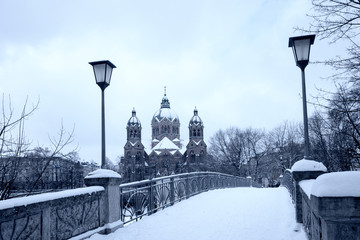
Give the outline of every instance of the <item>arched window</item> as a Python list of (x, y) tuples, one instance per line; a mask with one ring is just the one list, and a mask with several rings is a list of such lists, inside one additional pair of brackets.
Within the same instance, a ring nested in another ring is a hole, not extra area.
[(201, 136), (201, 133), (199, 128), (198, 131), (196, 132), (198, 132), (197, 136)]
[(136, 164), (141, 164), (141, 153), (139, 152), (137, 152), (136, 157)]
[(195, 155), (193, 151), (191, 151), (190, 154), (190, 163), (195, 163)]
[(194, 128), (193, 132), (193, 136), (196, 136), (196, 130)]

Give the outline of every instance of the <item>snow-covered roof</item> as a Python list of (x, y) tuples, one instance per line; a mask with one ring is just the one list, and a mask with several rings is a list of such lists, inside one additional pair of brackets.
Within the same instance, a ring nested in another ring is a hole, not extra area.
[(169, 152), (171, 153), (170, 154), (174, 155), (178, 150), (173, 150)]
[(194, 125), (199, 125), (203, 126), (203, 123), (201, 119), (198, 115), (198, 111), (195, 106), (194, 114), (192, 118), (190, 119), (189, 126)]
[(179, 142), (181, 141), (177, 138), (176, 138), (171, 141), (175, 142)]
[(360, 197), (360, 171), (347, 171), (345, 172), (336, 172), (328, 173), (320, 175), (312, 185), (311, 194), (318, 197)]
[(176, 113), (172, 109), (168, 108), (160, 108), (160, 109), (156, 111), (153, 117), (153, 121), (161, 122), (162, 121), (165, 119), (167, 119), (171, 122), (174, 122), (175, 120), (179, 121), (179, 119)]
[(135, 109), (133, 109), (132, 113), (132, 117), (130, 118), (128, 122), (128, 126), (141, 126), (141, 123), (139, 119), (137, 118)]
[(179, 119), (177, 115), (170, 107), (170, 103), (166, 95), (166, 93), (164, 93), (164, 96), (161, 103), (161, 108), (157, 111), (155, 113), (153, 117), (152, 121), (156, 121), (159, 122), (165, 119), (167, 119), (171, 122), (178, 121), (179, 123)]
[(137, 145), (136, 144), (139, 142), (137, 141), (134, 142), (134, 143), (130, 141), (129, 140), (130, 143), (133, 147)]
[(313, 160), (309, 160), (303, 159), (299, 161), (298, 161), (292, 166), (291, 171), (303, 172), (304, 171), (318, 171), (327, 172), (327, 168), (320, 162), (315, 161)]
[(155, 138), (151, 141), (154, 142), (159, 142), (159, 140)]
[(186, 148), (182, 148), (184, 149), (179, 149), (179, 151), (183, 156), (186, 151)]
[(165, 150), (163, 149), (172, 150), (179, 150), (180, 148), (173, 143), (169, 138), (165, 137), (157, 144), (156, 144), (152, 150), (154, 151), (155, 150)]

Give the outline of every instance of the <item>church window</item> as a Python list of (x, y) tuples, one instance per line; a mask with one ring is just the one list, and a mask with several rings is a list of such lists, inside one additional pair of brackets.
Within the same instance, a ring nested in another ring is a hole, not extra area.
[(139, 152), (137, 152), (136, 157), (136, 164), (141, 164), (141, 153)]
[(190, 156), (190, 161), (191, 163), (195, 163), (195, 155), (193, 151), (191, 151)]
[(194, 128), (193, 132), (193, 136), (196, 136), (196, 130)]
[(200, 129), (198, 129), (198, 133), (197, 136), (201, 136), (200, 131)]

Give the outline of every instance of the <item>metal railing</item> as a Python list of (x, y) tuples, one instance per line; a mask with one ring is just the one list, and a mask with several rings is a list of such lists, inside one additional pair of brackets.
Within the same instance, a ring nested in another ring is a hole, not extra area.
[(199, 193), (214, 189), (236, 187), (246, 187), (250, 186), (250, 182), (248, 179), (225, 174), (208, 172), (206, 173), (195, 172), (168, 176), (133, 183), (129, 183), (120, 185), (120, 195), (121, 219), (124, 224), (140, 219), (146, 215), (150, 215), (158, 211)]
[(291, 170), (290, 169), (286, 169), (284, 172), (282, 180), (281, 185), (287, 188), (292, 198), (293, 204), (295, 201), (295, 188), (294, 184), (295, 184), (293, 179)]

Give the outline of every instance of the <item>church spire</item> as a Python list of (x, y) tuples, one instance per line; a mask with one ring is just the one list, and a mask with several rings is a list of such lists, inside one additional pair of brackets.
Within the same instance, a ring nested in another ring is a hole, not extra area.
[(164, 88), (164, 96), (161, 103), (161, 108), (170, 108), (170, 103), (166, 95), (166, 85)]

